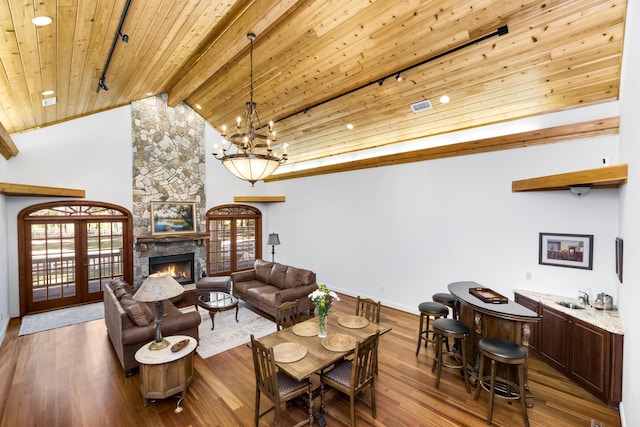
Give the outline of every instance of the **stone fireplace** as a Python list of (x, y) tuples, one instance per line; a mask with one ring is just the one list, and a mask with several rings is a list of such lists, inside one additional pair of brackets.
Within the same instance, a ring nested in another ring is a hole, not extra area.
[[(150, 266), (150, 258), (188, 254), (194, 254), (189, 273), (191, 283), (197, 282), (205, 270), (206, 242), (205, 224), (206, 202), (204, 187), (205, 179), (204, 134), (204, 120), (184, 103), (174, 107), (168, 106), (166, 93), (137, 101), (131, 103), (132, 119), (133, 171), (133, 228), (135, 245), (134, 250), (134, 285), (136, 289), (153, 270)], [(169, 202), (194, 202), (196, 209), (196, 225), (194, 233), (153, 235), (151, 231), (151, 203), (156, 201)]]

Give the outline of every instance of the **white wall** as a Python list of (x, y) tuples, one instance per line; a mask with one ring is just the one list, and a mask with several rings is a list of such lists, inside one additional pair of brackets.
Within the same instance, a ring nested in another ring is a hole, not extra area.
[[(268, 184), (270, 193), (287, 195), (286, 203), (260, 206), (269, 218), (268, 232), (278, 232), (282, 243), (276, 250), (276, 261), (316, 270), (319, 281), (347, 294), (368, 296), (380, 300), (386, 305), (413, 312), (421, 301), (430, 300), (433, 293), (446, 290), (447, 283), (463, 280), (473, 280), (512, 297), (514, 289), (521, 288), (575, 297), (580, 289), (592, 288), (594, 292), (604, 291), (616, 296), (613, 243), (617, 233), (619, 190), (597, 190), (579, 198), (568, 191), (554, 192), (511, 193), (511, 180), (594, 167), (602, 156), (618, 159), (618, 137), (603, 137), (594, 139), (358, 171), (285, 181)], [(594, 234), (594, 266), (593, 271), (538, 265), (538, 232)], [(531, 273), (532, 280), (525, 280), (527, 272)]]
[(640, 133), (640, 83), (638, 79), (640, 72), (640, 57), (636, 54), (640, 41), (640, 29), (637, 24), (640, 20), (640, 3), (636, 0), (628, 1), (625, 35), (625, 41), (621, 81), (621, 121), (620, 132), (621, 160), (630, 164), (628, 184), (623, 187), (621, 194), (620, 236), (624, 239), (624, 270), (623, 284), (619, 286), (621, 298), (621, 313), (625, 327), (623, 385), (623, 402), (620, 407), (623, 426), (640, 426), (640, 406), (632, 402), (640, 402), (640, 390), (637, 385), (640, 374), (640, 368), (636, 362), (640, 356), (640, 311), (636, 308), (640, 298), (640, 225), (640, 172), (638, 168), (638, 159), (640, 159), (640, 145), (637, 138)]
[[(13, 183), (80, 189), (85, 189), (86, 199), (112, 203), (132, 210), (132, 158), (131, 119), (129, 106), (115, 109), (26, 133), (13, 136), (14, 141), (19, 150), (18, 156), (6, 162), (6, 180)], [(17, 248), (17, 216), (23, 208), (34, 204), (67, 199), (36, 197), (7, 197), (5, 210), (8, 227), (7, 239), (8, 251), (8, 262), (9, 304), (11, 317), (19, 316), (18, 259)]]

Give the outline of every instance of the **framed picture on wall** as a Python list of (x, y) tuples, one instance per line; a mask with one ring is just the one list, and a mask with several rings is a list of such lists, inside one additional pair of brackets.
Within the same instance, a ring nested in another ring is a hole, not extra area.
[(539, 264), (566, 267), (586, 269), (592, 270), (593, 258), (593, 235), (566, 234), (550, 233), (539, 233)]
[(615, 241), (616, 268), (616, 273), (621, 284), (623, 281), (623, 239), (619, 238), (616, 238)]
[(196, 225), (195, 212), (195, 203), (189, 202), (151, 202), (151, 234), (155, 235), (185, 233), (192, 233), (196, 232), (195, 223)]

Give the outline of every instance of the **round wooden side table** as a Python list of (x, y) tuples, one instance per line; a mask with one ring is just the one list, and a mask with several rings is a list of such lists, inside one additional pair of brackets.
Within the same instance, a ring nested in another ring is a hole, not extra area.
[[(182, 399), (186, 396), (188, 386), (193, 378), (193, 356), (198, 342), (192, 337), (181, 335), (164, 337), (171, 344), (162, 350), (149, 350), (149, 343), (142, 346), (135, 354), (135, 358), (140, 364), (140, 387), (144, 406), (147, 406), (149, 399), (163, 399), (181, 393)], [(176, 352), (170, 350), (173, 345), (185, 339), (188, 340), (187, 346)]]

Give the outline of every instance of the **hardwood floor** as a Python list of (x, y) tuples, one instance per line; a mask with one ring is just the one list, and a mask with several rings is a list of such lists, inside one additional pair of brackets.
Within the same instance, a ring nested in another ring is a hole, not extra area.
[[(206, 359), (195, 356), (195, 376), (180, 413), (173, 413), (179, 398), (169, 398), (143, 406), (139, 388), (139, 376), (125, 377), (110, 344), (103, 319), (30, 335), (18, 337), (19, 319), (12, 319), (0, 350), (0, 426), (253, 426), (255, 390), (251, 349), (244, 345)], [(361, 403), (357, 404), (358, 425), (390, 426), (485, 426), (489, 393), (482, 393), (478, 401), (473, 401), (473, 393), (467, 394), (460, 373), (443, 368), (440, 389), (434, 389), (435, 377), (431, 372), (432, 345), (415, 357), (417, 338), (418, 316), (383, 307), (381, 311), (381, 321), (392, 325), (392, 331), (381, 337), (379, 348), (379, 374), (376, 385), (377, 405), (377, 419), (372, 419), (369, 407)], [(619, 413), (574, 384), (561, 374), (537, 359), (529, 358), (529, 385), (535, 396), (534, 405), (528, 412), (531, 426), (590, 426), (592, 418), (608, 427), (620, 425)], [(519, 406), (496, 398), (492, 425), (509, 427), (523, 425)], [(334, 415), (345, 420), (349, 417), (348, 401), (334, 391), (326, 394), (325, 403)], [(291, 425), (306, 417), (302, 409), (292, 406), (287, 408), (283, 425)], [(355, 298), (345, 297), (334, 307), (347, 312), (355, 312)], [(333, 416), (326, 415), (327, 426), (339, 426), (345, 424)], [(272, 412), (261, 419), (260, 426), (272, 425), (274, 416)], [(262, 408), (269, 403), (263, 399)]]

